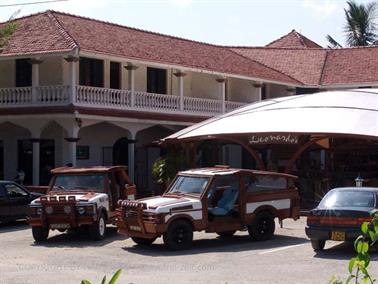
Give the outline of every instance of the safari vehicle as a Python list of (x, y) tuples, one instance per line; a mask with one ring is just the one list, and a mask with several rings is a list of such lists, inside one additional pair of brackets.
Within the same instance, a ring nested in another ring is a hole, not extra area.
[(117, 213), (116, 209), (118, 200), (123, 199), (135, 199), (136, 189), (135, 185), (129, 179), (126, 166), (114, 166), (112, 167), (101, 167), (79, 168), (66, 167), (58, 168), (52, 170), (53, 175), (50, 182), (47, 194), (33, 201), (30, 205), (30, 213), (29, 222), (32, 228), (32, 233), (36, 242), (44, 241), (48, 238), (49, 230), (57, 229), (62, 232), (83, 226), (87, 226), (92, 237), (96, 240), (100, 240), (105, 237), (107, 223), (114, 223), (117, 217)]
[(176, 250), (185, 249), (191, 246), (194, 231), (216, 232), (220, 237), (230, 237), (238, 230), (247, 230), (252, 238), (256, 240), (266, 240), (271, 238), (275, 230), (275, 216), (280, 220), (287, 218), (299, 219), (299, 195), (294, 183), (296, 177), (291, 175), (270, 172), (238, 169), (216, 166), (218, 167), (195, 169), (179, 172), (171, 184), (162, 196), (157, 196), (133, 201), (129, 200), (120, 201), (120, 217), (117, 223), (119, 233), (129, 236), (136, 244), (145, 245), (153, 243), (157, 237), (163, 236), (164, 243), (171, 249)]

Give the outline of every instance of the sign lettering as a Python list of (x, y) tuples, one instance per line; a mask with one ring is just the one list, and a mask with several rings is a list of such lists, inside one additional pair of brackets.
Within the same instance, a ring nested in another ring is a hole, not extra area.
[(287, 134), (283, 135), (280, 134), (276, 135), (256, 136), (251, 136), (249, 140), (249, 144), (297, 144), (298, 142), (298, 136)]

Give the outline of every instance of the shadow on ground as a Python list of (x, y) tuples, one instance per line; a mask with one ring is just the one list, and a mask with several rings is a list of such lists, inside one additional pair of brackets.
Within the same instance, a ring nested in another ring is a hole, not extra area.
[(96, 241), (92, 240), (89, 234), (87, 229), (83, 228), (69, 232), (61, 233), (52, 236), (47, 239), (47, 241), (39, 243), (34, 243), (36, 242), (31, 243), (31, 246), (52, 247), (57, 248), (73, 248), (96, 247), (101, 247), (106, 245), (117, 240), (121, 240), (125, 239), (125, 237), (117, 233), (117, 228), (113, 227), (108, 227), (106, 237), (100, 241)]
[[(356, 252), (355, 252), (353, 243), (351, 242), (344, 242), (329, 246), (326, 243), (326, 248), (322, 251), (317, 252), (314, 256), (315, 258), (328, 259), (348, 260), (353, 257), (356, 256)], [(377, 248), (372, 248), (370, 251), (371, 260), (378, 260), (378, 253)]]
[(6, 233), (19, 231), (29, 229), (29, 227), (26, 221), (25, 220), (21, 220), (19, 221), (15, 221), (3, 223), (0, 223), (0, 233)]
[(136, 244), (129, 247), (123, 247), (123, 250), (132, 253), (149, 256), (167, 256), (188, 255), (221, 252), (234, 252), (252, 250), (274, 249), (286, 246), (308, 243), (308, 239), (299, 237), (276, 235), (270, 240), (261, 242), (252, 240), (248, 235), (238, 235), (228, 238), (222, 238), (218, 237), (203, 239), (196, 239), (193, 241), (193, 245), (190, 249), (182, 251), (171, 251), (165, 247), (163, 243), (154, 243), (148, 246), (136, 245)]

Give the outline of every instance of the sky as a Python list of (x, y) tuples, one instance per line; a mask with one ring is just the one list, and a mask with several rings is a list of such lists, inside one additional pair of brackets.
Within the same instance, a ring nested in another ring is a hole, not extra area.
[[(17, 17), (23, 16), (51, 9), (119, 24), (146, 30), (214, 44), (238, 46), (262, 46), (288, 33), (294, 29), (323, 46), (328, 46), (325, 37), (328, 33), (340, 43), (344, 44), (343, 29), (345, 18), (344, 9), (346, 5), (345, 0), (71, 0), (52, 3), (42, 3), (31, 5), (19, 5), (25, 3), (42, 2), (47, 0), (0, 0), (0, 22), (5, 21), (18, 10)], [(372, 1), (356, 0), (357, 3), (368, 3)], [(6, 6), (15, 4), (17, 6)]]

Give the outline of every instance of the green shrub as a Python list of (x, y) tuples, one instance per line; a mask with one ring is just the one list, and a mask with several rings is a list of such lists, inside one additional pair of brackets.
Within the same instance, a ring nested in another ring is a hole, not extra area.
[[(108, 283), (109, 284), (115, 284), (117, 281), (119, 277), (122, 270), (120, 269), (116, 271)], [(81, 284), (91, 284), (91, 282), (87, 280), (83, 280), (82, 279)], [(102, 280), (101, 284), (106, 284), (106, 276), (104, 276)]]

